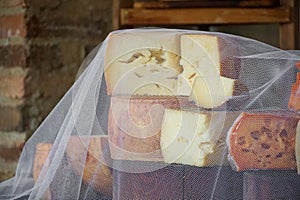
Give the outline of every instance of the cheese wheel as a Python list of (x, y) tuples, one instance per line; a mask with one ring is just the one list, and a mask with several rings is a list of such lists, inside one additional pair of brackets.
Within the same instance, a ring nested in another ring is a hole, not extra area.
[[(234, 44), (234, 41), (226, 40), (216, 35), (200, 34), (189, 34), (161, 32), (154, 32), (140, 31), (135, 33), (125, 32), (120, 33), (114, 32), (108, 37), (107, 46), (104, 62), (105, 67), (104, 72), (108, 95), (113, 96), (151, 95), (170, 96), (190, 96), (193, 86), (194, 79), (199, 76), (202, 78), (218, 78), (222, 77), (222, 84), (229, 85), (226, 89), (226, 94), (233, 95), (235, 80), (239, 78), (240, 62), (237, 56), (239, 52)], [(205, 86), (198, 87), (194, 90), (205, 90)], [(220, 105), (213, 105), (209, 107), (215, 107)], [(210, 95), (207, 91), (204, 95)], [(217, 96), (223, 95), (217, 92)], [(212, 96), (206, 96), (203, 98), (208, 98)]]
[(192, 107), (193, 105), (189, 103), (187, 98), (181, 97), (177, 98), (169, 97), (146, 97), (141, 96), (137, 97), (112, 97), (109, 114), (108, 127), (108, 132), (110, 145), (111, 155), (113, 159), (152, 161), (163, 161), (160, 148), (160, 135), (163, 117), (165, 108), (169, 108)]
[(108, 144), (108, 137), (104, 135), (100, 136), (92, 136), (88, 137), (80, 136), (71, 136), (68, 142), (66, 150), (66, 154), (75, 174), (82, 177), (83, 182), (90, 185), (94, 189), (104, 195), (111, 197), (112, 195), (112, 168), (111, 170), (112, 162), (110, 156)]
[(104, 71), (108, 95), (170, 95), (175, 96), (177, 85), (177, 76), (182, 72), (182, 68), (179, 64), (180, 55), (179, 50), (179, 36), (176, 34), (172, 34), (163, 31), (159, 32), (155, 32), (139, 31), (141, 32), (129, 33), (131, 32), (114, 33), (110, 34), (108, 38), (106, 52), (104, 60), (105, 71)]
[(298, 72), (297, 75), (296, 81), (294, 85), (292, 87), (291, 93), (288, 105), (289, 108), (294, 111), (300, 113), (300, 72)]
[(227, 143), (229, 147), (229, 160), (233, 167), (238, 171), (252, 169), (296, 169), (295, 146), (296, 129), (299, 117), (292, 113), (249, 113), (243, 112), (237, 119), (229, 131), (227, 139)]

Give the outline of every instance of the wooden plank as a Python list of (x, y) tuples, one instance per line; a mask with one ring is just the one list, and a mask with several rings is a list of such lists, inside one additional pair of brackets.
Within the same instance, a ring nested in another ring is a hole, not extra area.
[(133, 0), (113, 0), (113, 6), (112, 10), (113, 18), (112, 22), (113, 30), (118, 30), (120, 27), (120, 10), (123, 8), (132, 8), (133, 6)]
[(290, 16), (290, 11), (289, 7), (278, 7), (274, 8), (198, 8), (176, 9), (121, 9), (121, 25), (186, 25), (209, 24), (230, 24), (271, 23), (287, 23), (291, 21)]
[(198, 1), (192, 0), (185, 0), (187, 1), (179, 0), (164, 0), (166, 1), (160, 0), (135, 0), (134, 3), (134, 8), (185, 8), (206, 7), (264, 7), (279, 6), (279, 0), (266, 0), (262, 1), (256, 0), (250, 0), (232, 1), (216, 0), (213, 1), (209, 0), (196, 0)]
[(299, 40), (299, 2), (296, 0), (285, 0), (281, 2), (283, 3), (282, 4), (286, 6), (289, 6), (291, 11), (291, 19), (293, 20), (288, 23), (286, 23), (280, 24), (279, 35), (279, 44), (281, 49), (290, 50), (297, 49), (300, 47), (298, 46)]

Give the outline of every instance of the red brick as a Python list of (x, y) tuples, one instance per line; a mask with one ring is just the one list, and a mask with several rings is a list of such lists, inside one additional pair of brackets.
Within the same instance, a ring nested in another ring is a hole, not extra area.
[[(0, 107), (0, 130), (2, 131), (21, 130), (22, 128), (22, 117), (20, 108), (8, 107)], [(1, 153), (0, 156), (1, 158)]]
[(0, 94), (8, 97), (17, 98), (21, 98), (24, 96), (25, 92), (25, 79), (24, 75), (17, 75), (13, 76), (0, 76)]
[(21, 6), (21, 7), (25, 6), (25, 4), (24, 0), (1, 0), (0, 3), (0, 7), (3, 8), (7, 8)]
[(105, 1), (97, 2), (94, 0), (80, 0), (66, 1), (52, 0), (54, 1), (47, 0), (43, 1), (39, 0), (28, 0), (26, 2), (30, 8), (28, 11), (28, 33), (30, 38), (35, 37), (50, 37), (55, 36), (59, 37), (64, 36), (80, 38), (99, 38), (99, 43), (106, 36), (111, 28), (111, 9), (112, 5), (111, 1)]
[(15, 37), (25, 37), (26, 35), (26, 34), (25, 14), (20, 12), (20, 14), (10, 15), (4, 15), (0, 16), (0, 38), (5, 38), (14, 36)]
[(16, 45), (12, 46), (11, 45), (7, 46), (0, 46), (0, 66), (12, 67), (19, 66), (25, 66), (26, 62), (26, 50), (24, 46), (22, 45)]

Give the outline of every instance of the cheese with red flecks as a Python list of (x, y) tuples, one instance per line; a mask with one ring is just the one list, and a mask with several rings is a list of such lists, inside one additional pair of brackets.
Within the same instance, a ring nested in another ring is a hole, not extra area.
[(244, 112), (236, 120), (228, 133), (227, 143), (229, 148), (229, 160), (233, 167), (238, 171), (256, 169), (296, 169), (295, 145), (297, 125), (299, 120), (299, 117), (293, 113), (271, 112), (273, 113), (248, 113)]

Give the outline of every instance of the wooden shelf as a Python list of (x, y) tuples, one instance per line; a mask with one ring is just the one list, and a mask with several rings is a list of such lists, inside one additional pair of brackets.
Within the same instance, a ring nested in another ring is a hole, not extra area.
[[(217, 1), (191, 0), (149, 0), (145, 1), (129, 0), (113, 0), (113, 27), (115, 30), (125, 28), (129, 28), (139, 26), (162, 26), (193, 25), (197, 26), (208, 25), (219, 25), (242, 24), (271, 24), (269, 23), (279, 24), (279, 38), (280, 48), (285, 49), (297, 49), (300, 47), (299, 40), (299, 0), (286, 0), (274, 1), (276, 0), (256, 1), (225, 1), (223, 8), (221, 5), (222, 1), (218, 0)], [(208, 6), (191, 7), (188, 3), (192, 1), (200, 4), (206, 3)], [(183, 7), (186, 3), (187, 7)]]
[(121, 24), (124, 25), (185, 25), (214, 24), (229, 24), (272, 23), (286, 23), (291, 22), (291, 15), (289, 7), (283, 6), (282, 7), (270, 8), (191, 8), (169, 9), (147, 9), (127, 8), (121, 9)]

